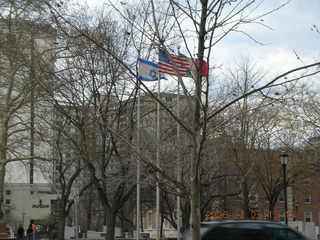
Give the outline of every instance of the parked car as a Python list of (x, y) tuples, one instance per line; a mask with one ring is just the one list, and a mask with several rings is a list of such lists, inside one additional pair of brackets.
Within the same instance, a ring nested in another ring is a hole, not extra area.
[[(251, 220), (221, 220), (217, 221), (202, 222), (200, 230), (201, 240), (308, 240), (308, 238), (304, 236), (300, 233), (292, 229), (286, 225), (276, 222), (271, 221)], [(190, 231), (184, 235), (184, 240), (190, 240), (192, 239)]]

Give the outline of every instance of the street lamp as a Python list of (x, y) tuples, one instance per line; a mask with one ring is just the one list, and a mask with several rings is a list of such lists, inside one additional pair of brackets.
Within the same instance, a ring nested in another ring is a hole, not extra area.
[(283, 176), (284, 194), (284, 198), (285, 216), (285, 224), (288, 224), (288, 212), (287, 195), (287, 184), (286, 169), (288, 162), (288, 153), (286, 152), (282, 152), (280, 155), (280, 160), (282, 167), (283, 172)]

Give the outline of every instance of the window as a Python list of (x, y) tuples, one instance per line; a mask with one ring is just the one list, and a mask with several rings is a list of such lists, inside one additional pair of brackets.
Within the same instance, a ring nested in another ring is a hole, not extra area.
[(312, 222), (312, 212), (304, 212), (304, 222)]
[(305, 177), (307, 178), (303, 179), (303, 183), (307, 185), (309, 185), (313, 182), (312, 181), (310, 177)]
[(168, 96), (165, 97), (166, 102), (172, 102), (172, 97)]
[(227, 217), (230, 218), (233, 216), (233, 209), (232, 208), (228, 208), (227, 211)]
[(284, 192), (282, 191), (279, 196), (279, 201), (282, 202), (284, 201)]
[(312, 200), (312, 196), (310, 192), (308, 192), (308, 191), (304, 193), (304, 203), (307, 204), (311, 204)]
[(295, 207), (299, 206), (299, 202), (296, 196), (294, 195), (293, 194), (293, 199), (292, 200), (294, 208)]
[(269, 208), (265, 208), (264, 207), (263, 212), (264, 219), (269, 219), (270, 217), (271, 211), (270, 213)]
[(6, 195), (10, 195), (11, 194), (11, 190), (6, 190), (6, 193), (5, 191)]
[(147, 218), (147, 228), (148, 228), (152, 229), (153, 225), (152, 227), (153, 224), (153, 220), (152, 222), (153, 216), (152, 211), (148, 211)]
[(280, 220), (281, 222), (285, 222), (285, 212), (284, 208), (281, 208), (280, 211)]
[(5, 202), (5, 204), (9, 205), (11, 202), (11, 200), (10, 199), (6, 199)]

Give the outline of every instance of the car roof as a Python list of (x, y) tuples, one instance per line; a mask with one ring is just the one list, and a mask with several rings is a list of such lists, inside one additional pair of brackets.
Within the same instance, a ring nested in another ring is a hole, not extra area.
[[(235, 219), (217, 219), (217, 220), (201, 222), (200, 233), (203, 237), (211, 229), (217, 227), (225, 225), (234, 224), (242, 224), (240, 223), (248, 224), (249, 229), (250, 228), (255, 228), (253, 224), (256, 224), (256, 227), (269, 228), (290, 229), (288, 226), (279, 222), (265, 220)], [(191, 240), (192, 238), (190, 230), (184, 233), (184, 240)]]
[(201, 227), (210, 227), (216, 225), (224, 224), (228, 223), (232, 223), (236, 224), (241, 223), (248, 223), (259, 224), (263, 225), (274, 226), (282, 228), (289, 228), (288, 226), (279, 222), (264, 220), (259, 220), (241, 219), (220, 219), (222, 220), (205, 221), (201, 223)]

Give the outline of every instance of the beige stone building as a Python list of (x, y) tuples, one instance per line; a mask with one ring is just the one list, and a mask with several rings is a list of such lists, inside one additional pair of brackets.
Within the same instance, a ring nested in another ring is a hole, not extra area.
[(5, 183), (4, 200), (4, 208), (6, 212), (6, 219), (9, 225), (14, 229), (16, 228), (18, 224), (23, 224), (25, 230), (29, 224), (31, 219), (38, 220), (46, 218), (50, 216), (52, 210), (52, 206), (54, 202), (59, 196), (54, 192), (53, 192), (50, 184), (38, 184), (16, 183)]

